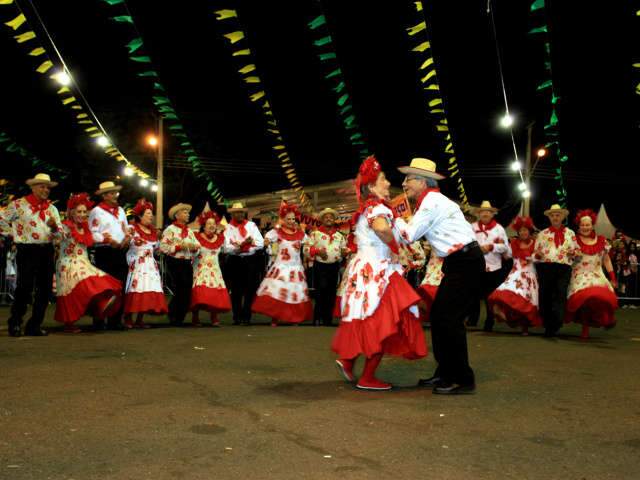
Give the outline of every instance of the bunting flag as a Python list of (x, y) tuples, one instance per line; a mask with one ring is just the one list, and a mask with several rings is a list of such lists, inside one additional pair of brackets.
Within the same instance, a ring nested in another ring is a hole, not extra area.
[(191, 166), (193, 175), (202, 182), (210, 196), (218, 203), (224, 202), (224, 197), (220, 188), (203, 165), (201, 159), (189, 138), (175, 108), (167, 94), (166, 89), (160, 80), (158, 72), (153, 68), (152, 58), (146, 50), (142, 37), (136, 26), (134, 19), (129, 10), (125, 0), (100, 0), (109, 5), (109, 10), (113, 16), (108, 17), (121, 26), (129, 40), (124, 46), (128, 55), (129, 60), (140, 70), (136, 75), (148, 83), (151, 94), (151, 99), (158, 115), (162, 117), (168, 126), (168, 132), (176, 141), (179, 151), (187, 160)]
[(5, 152), (15, 154), (30, 162), (31, 166), (35, 171), (48, 173), (53, 175), (62, 180), (66, 179), (71, 173), (67, 170), (58, 168), (50, 163), (41, 159), (25, 148), (21, 146), (16, 142), (4, 131), (0, 131), (0, 150), (4, 150)]
[(465, 190), (459, 166), (454, 149), (452, 136), (447, 118), (443, 99), (440, 92), (435, 61), (432, 53), (431, 42), (426, 21), (426, 17), (421, 0), (413, 3), (415, 8), (414, 24), (406, 29), (410, 40), (414, 46), (412, 50), (416, 55), (420, 64), (418, 68), (418, 76), (427, 104), (429, 113), (434, 120), (435, 129), (442, 143), (444, 156), (448, 159), (447, 165), (448, 175), (456, 184), (460, 201), (463, 207), (470, 207)]
[(256, 61), (248, 45), (247, 35), (240, 22), (237, 10), (233, 9), (219, 9), (214, 12), (216, 20), (223, 23), (224, 30), (229, 32), (222, 35), (231, 44), (232, 57), (236, 57), (240, 68), (237, 70), (248, 89), (250, 101), (260, 106), (266, 125), (266, 131), (271, 140), (273, 153), (279, 161), (284, 174), (293, 189), (298, 193), (301, 206), (311, 211), (313, 207), (300, 181), (288, 152), (277, 120), (272, 109), (265, 87), (257, 73)]
[[(318, 50), (317, 56), (325, 72), (324, 78), (330, 83), (331, 89), (335, 94), (338, 114), (346, 134), (347, 140), (357, 153), (360, 160), (370, 155), (370, 151), (358, 124), (354, 113), (348, 88), (338, 60), (334, 41), (328, 26), (325, 15), (321, 12), (307, 25), (316, 37), (313, 43)], [(318, 9), (322, 8), (318, 1)]]
[(537, 91), (546, 101), (548, 108), (548, 123), (544, 125), (545, 146), (549, 154), (549, 161), (557, 160), (557, 165), (554, 170), (554, 179), (558, 182), (555, 191), (557, 203), (566, 208), (567, 204), (567, 193), (564, 182), (563, 169), (569, 157), (562, 152), (560, 144), (559, 118), (560, 97), (554, 88), (551, 62), (551, 48), (549, 30), (546, 20), (546, 11), (545, 0), (534, 0), (530, 7), (530, 13), (532, 18), (533, 26), (529, 32), (544, 48), (544, 67), (545, 73), (543, 81), (537, 86)]
[[(28, 19), (17, 2), (0, 0), (0, 22), (6, 26), (18, 44), (24, 44), (27, 55), (34, 58), (33, 70), (42, 75), (48, 74), (51, 79), (58, 80), (64, 71), (64, 67), (57, 58), (55, 60), (40, 43), (38, 38), (30, 26)], [(112, 144), (112, 140), (103, 129), (97, 117), (90, 118), (84, 111), (92, 111), (86, 103), (82, 104), (78, 100), (81, 96), (72, 90), (76, 88), (73, 83), (69, 86), (64, 86), (56, 91), (63, 106), (67, 107), (72, 115), (75, 122), (89, 138), (94, 139), (104, 136), (108, 141), (106, 145), (101, 147), (105, 153), (118, 161), (125, 162), (140, 178), (150, 178), (150, 176), (127, 160), (120, 150)], [(22, 155), (23, 150), (18, 149), (17, 152), (22, 156), (45, 166), (44, 162), (32, 156), (28, 152)], [(53, 68), (57, 73), (50, 73)], [(2, 8), (2, 7), (12, 5), (8, 8)]]

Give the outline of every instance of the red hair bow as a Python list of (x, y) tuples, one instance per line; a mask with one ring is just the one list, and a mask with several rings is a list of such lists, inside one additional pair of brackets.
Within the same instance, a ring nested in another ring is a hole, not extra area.
[(358, 174), (355, 181), (356, 193), (359, 202), (361, 202), (360, 193), (361, 187), (364, 185), (368, 185), (375, 182), (382, 170), (380, 165), (375, 156), (371, 155), (364, 160), (360, 166)]
[(589, 209), (584, 209), (586, 210), (579, 210), (574, 220), (575, 225), (579, 225), (582, 218), (587, 217), (591, 218), (592, 221), (592, 225), (595, 225), (597, 219), (597, 215), (593, 210)]
[(71, 195), (67, 202), (67, 210), (71, 210), (81, 205), (85, 205), (89, 210), (95, 203), (91, 201), (88, 193), (83, 192), (75, 195)]
[(522, 227), (527, 228), (531, 232), (533, 232), (535, 228), (532, 218), (527, 216), (523, 217), (517, 216), (513, 222), (513, 228), (517, 233)]
[(284, 200), (282, 200), (279, 210), (279, 217), (282, 218), (286, 217), (287, 213), (293, 212), (297, 220), (300, 216), (300, 212), (295, 204), (289, 204)]
[(144, 213), (147, 209), (149, 209), (153, 211), (153, 204), (145, 199), (143, 198), (141, 199), (140, 199), (132, 210), (133, 214), (138, 217), (142, 217)]
[(200, 214), (198, 218), (199, 220), (200, 225), (204, 226), (205, 225), (207, 220), (211, 218), (213, 218), (217, 224), (220, 220), (220, 216), (215, 212), (211, 210), (210, 210)]

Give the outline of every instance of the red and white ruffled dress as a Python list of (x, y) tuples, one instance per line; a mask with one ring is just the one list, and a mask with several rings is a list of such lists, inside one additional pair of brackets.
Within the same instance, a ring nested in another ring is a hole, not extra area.
[(418, 359), (427, 355), (427, 349), (417, 307), (420, 297), (402, 275), (403, 269), (400, 263), (391, 263), (391, 250), (375, 233), (371, 227), (372, 222), (379, 217), (385, 218), (389, 223), (393, 222), (392, 210), (380, 201), (369, 200), (361, 208), (356, 220), (354, 230), (357, 252), (349, 263), (346, 272), (346, 288), (341, 298), (341, 321), (332, 343), (332, 350), (343, 359), (352, 359), (361, 354), (370, 357), (379, 353), (390, 354), (411, 359)]
[[(132, 239), (126, 257), (129, 269), (126, 283), (124, 313), (138, 313), (161, 314), (167, 313), (168, 309), (163, 289), (158, 264), (153, 254), (159, 249), (159, 239), (155, 229), (149, 233), (144, 232), (138, 224), (134, 224)], [(136, 241), (142, 241), (141, 245), (136, 245)]]
[(271, 230), (264, 236), (272, 245), (277, 243), (277, 253), (267, 273), (258, 290), (252, 306), (253, 312), (262, 314), (282, 322), (297, 323), (313, 319), (313, 308), (309, 296), (305, 273), (301, 258), (301, 250), (307, 238), (302, 229), (293, 234), (287, 233), (281, 228)]
[(201, 247), (194, 259), (193, 268), (193, 281), (190, 310), (203, 310), (215, 313), (229, 311), (231, 307), (230, 297), (223, 278), (219, 263), (219, 254), (224, 244), (224, 234), (220, 233), (210, 238), (202, 233), (196, 233), (195, 236)]
[(568, 299), (566, 305), (565, 323), (574, 322), (593, 327), (605, 327), (609, 328), (615, 325), (614, 311), (618, 308), (618, 301), (613, 288), (603, 271), (603, 257), (608, 254), (610, 247), (603, 236), (598, 236), (595, 245), (586, 245), (578, 235), (577, 240), (580, 250), (576, 252), (578, 256), (574, 262), (568, 292)]
[(538, 301), (539, 291), (537, 276), (533, 260), (535, 245), (535, 240), (531, 238), (528, 246), (522, 247), (519, 238), (511, 239), (511, 247), (514, 263), (511, 271), (505, 280), (488, 298), (488, 308), (492, 310), (495, 306), (504, 314), (496, 316), (496, 321), (505, 321), (512, 328), (523, 325), (530, 326), (542, 326), (542, 321), (538, 309), (539, 305)]
[[(60, 248), (56, 266), (56, 279), (57, 295), (55, 320), (66, 324), (72, 324), (86, 314), (100, 317), (107, 316), (119, 308), (121, 297), (122, 285), (118, 280), (92, 265), (87, 254), (87, 247), (93, 245), (93, 239), (87, 223), (83, 224), (83, 234), (79, 232), (71, 221), (66, 220), (53, 235)], [(100, 307), (114, 295), (118, 297), (118, 301), (114, 302), (108, 312), (100, 312)]]
[(443, 258), (438, 256), (432, 251), (430, 258), (427, 264), (425, 275), (418, 289), (418, 293), (422, 298), (425, 304), (424, 321), (428, 321), (428, 317), (440, 284), (444, 276), (442, 270)]

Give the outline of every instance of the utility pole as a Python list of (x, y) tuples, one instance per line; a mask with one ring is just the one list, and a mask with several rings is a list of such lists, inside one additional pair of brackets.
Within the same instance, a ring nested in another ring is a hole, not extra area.
[(156, 204), (157, 209), (156, 220), (156, 227), (161, 230), (163, 226), (164, 209), (163, 202), (164, 183), (163, 180), (163, 165), (164, 161), (163, 156), (164, 145), (163, 132), (163, 117), (160, 115), (158, 122), (158, 134), (157, 157), (157, 181)]

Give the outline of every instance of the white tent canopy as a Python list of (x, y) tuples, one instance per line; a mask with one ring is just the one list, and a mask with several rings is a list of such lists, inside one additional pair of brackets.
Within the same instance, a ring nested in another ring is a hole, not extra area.
[(615, 227), (611, 222), (606, 212), (604, 204), (601, 204), (597, 217), (595, 228), (596, 233), (605, 237), (605, 238), (612, 239), (617, 229)]

